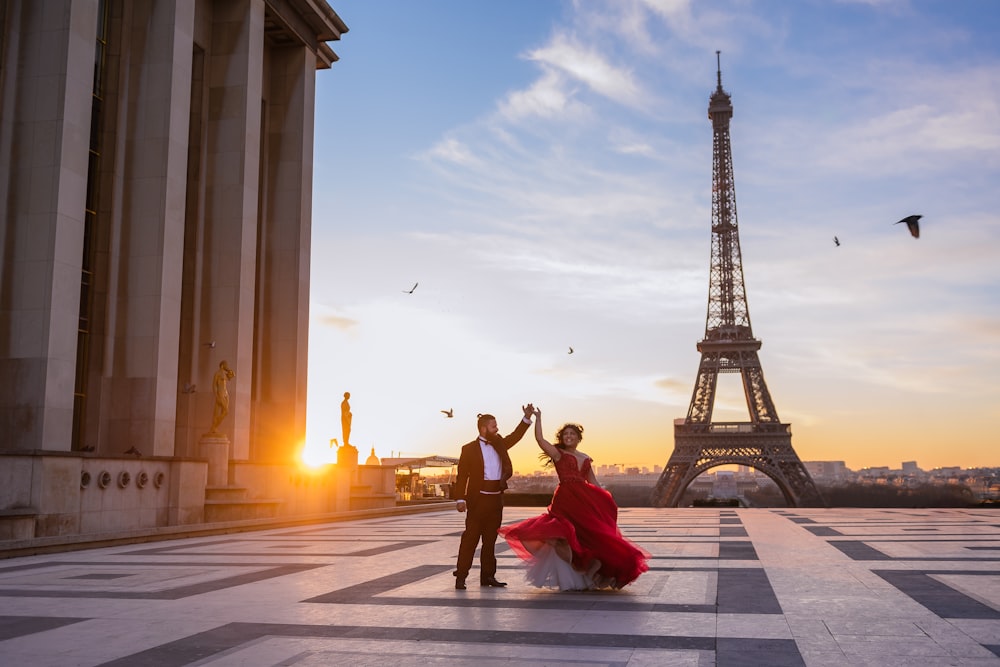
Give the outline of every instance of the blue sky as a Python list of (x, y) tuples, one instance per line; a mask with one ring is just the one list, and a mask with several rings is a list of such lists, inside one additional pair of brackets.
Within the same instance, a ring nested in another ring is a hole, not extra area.
[[(353, 442), (364, 456), (451, 454), (475, 435), (475, 413), (494, 412), (503, 430), (515, 426), (523, 402), (542, 406), (548, 436), (565, 420), (584, 423), (583, 449), (599, 463), (662, 466), (673, 448), (672, 422), (686, 414), (700, 358), (695, 346), (704, 334), (710, 251), (712, 132), (705, 110), (716, 83), (716, 50), (721, 50), (722, 80), (735, 108), (731, 129), (742, 256), (751, 319), (769, 390), (803, 460), (843, 460), (854, 469), (916, 460), (922, 467), (999, 465), (1000, 289), (1000, 2), (832, 2), (631, 0), (474, 2), (461, 0), (334, 0), (331, 4), (351, 30), (334, 47), (342, 60), (317, 76), (308, 429), (307, 446), (321, 448), (339, 433), (341, 393), (352, 392)], [(747, 414), (737, 376), (721, 377), (714, 420), (742, 421)], [(513, 451), (516, 469), (526, 473), (535, 467), (537, 449), (530, 437)], [(920, 240), (893, 223), (911, 212), (923, 215)]]

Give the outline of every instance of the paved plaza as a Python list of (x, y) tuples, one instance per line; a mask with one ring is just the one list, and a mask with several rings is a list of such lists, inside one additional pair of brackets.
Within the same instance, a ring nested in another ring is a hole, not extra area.
[[(474, 568), (467, 591), (455, 591), (452, 573), (464, 517), (447, 505), (445, 510), (12, 558), (0, 561), (0, 664), (63, 667), (74, 665), (209, 665), (216, 667), (243, 665), (559, 665), (678, 665), (695, 667), (745, 665), (927, 665), (1000, 665), (1000, 513), (988, 510), (770, 509), (623, 509), (619, 520), (624, 534), (653, 554), (650, 571), (622, 592), (565, 592), (531, 589), (523, 582), (521, 564), (501, 540), (499, 579), (509, 582), (507, 589), (481, 588)], [(507, 508), (504, 520), (512, 522), (541, 512), (537, 508)]]

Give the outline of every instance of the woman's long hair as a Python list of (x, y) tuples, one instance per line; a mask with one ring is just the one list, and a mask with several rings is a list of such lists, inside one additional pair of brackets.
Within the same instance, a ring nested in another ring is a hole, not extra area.
[[(568, 430), (573, 430), (579, 435), (579, 441), (583, 440), (583, 426), (573, 423), (566, 423), (557, 431), (554, 446), (561, 450), (565, 450), (566, 446), (563, 442), (563, 435)], [(547, 453), (543, 451), (539, 453), (538, 459), (543, 468), (553, 467), (554, 463)]]

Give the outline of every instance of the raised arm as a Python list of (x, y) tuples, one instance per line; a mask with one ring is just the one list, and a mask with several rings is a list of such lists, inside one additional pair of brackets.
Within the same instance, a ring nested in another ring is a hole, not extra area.
[(534, 413), (536, 418), (534, 428), (535, 439), (540, 448), (555, 462), (561, 458), (562, 454), (561, 450), (556, 447), (544, 438), (541, 416), (541, 410), (536, 407)]

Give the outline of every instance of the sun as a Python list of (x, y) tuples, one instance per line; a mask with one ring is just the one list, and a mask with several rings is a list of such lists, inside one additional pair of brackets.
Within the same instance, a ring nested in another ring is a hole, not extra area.
[(303, 464), (310, 468), (319, 468), (326, 465), (336, 463), (336, 450), (332, 448), (314, 443), (303, 443), (301, 450), (301, 459)]

